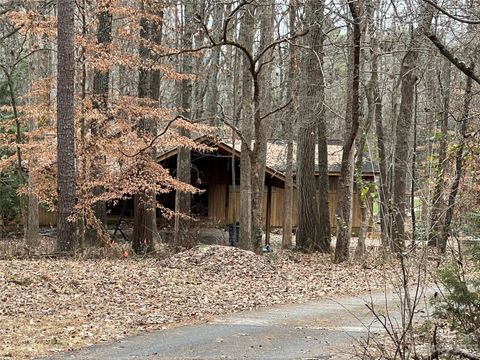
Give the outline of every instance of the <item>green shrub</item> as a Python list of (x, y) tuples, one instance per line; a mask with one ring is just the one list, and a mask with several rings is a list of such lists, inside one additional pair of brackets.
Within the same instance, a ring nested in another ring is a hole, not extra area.
[(459, 261), (448, 265), (440, 271), (440, 276), (443, 287), (443, 296), (437, 296), (434, 301), (435, 307), (435, 315), (440, 318), (446, 319), (452, 328), (463, 334), (470, 344), (480, 347), (480, 244), (470, 244), (466, 250), (466, 254), (471, 262), (472, 266), (467, 266), (463, 263)]
[(0, 175), (0, 217), (4, 222), (8, 222), (13, 220), (17, 218), (20, 213), (20, 201), (19, 196), (17, 192), (21, 182), (17, 173), (15, 170), (10, 170)]
[(469, 211), (464, 214), (461, 219), (460, 224), (461, 222), (460, 229), (465, 235), (480, 238), (480, 211), (478, 210), (476, 211)]

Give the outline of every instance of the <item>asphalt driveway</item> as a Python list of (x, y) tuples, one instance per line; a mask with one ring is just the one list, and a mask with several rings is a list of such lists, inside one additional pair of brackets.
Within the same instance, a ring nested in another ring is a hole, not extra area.
[(184, 326), (132, 337), (113, 343), (94, 346), (78, 351), (56, 355), (49, 359), (346, 359), (350, 359), (355, 353), (354, 345), (370, 331), (377, 332), (383, 329), (364, 304), (373, 300), (377, 308), (385, 308), (385, 302), (393, 316), (398, 313), (398, 297), (391, 295), (386, 298), (382, 292), (361, 297), (346, 297), (314, 301), (303, 304), (286, 305), (220, 316), (204, 324)]

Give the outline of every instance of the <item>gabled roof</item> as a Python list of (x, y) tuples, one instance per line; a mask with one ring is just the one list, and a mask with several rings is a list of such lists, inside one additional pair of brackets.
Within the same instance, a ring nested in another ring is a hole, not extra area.
[[(287, 144), (285, 140), (272, 140), (268, 142), (267, 149), (267, 165), (273, 168), (277, 171), (284, 173), (286, 170)], [(330, 175), (340, 175), (341, 163), (343, 151), (342, 146), (337, 144), (327, 144), (328, 160), (328, 171)], [(363, 164), (362, 173), (365, 175), (373, 175), (378, 173), (378, 167), (373, 162), (367, 153), (363, 153)], [(318, 172), (318, 148), (315, 146), (315, 171)], [(295, 141), (293, 144), (293, 159), (296, 160), (297, 145)]]
[[(268, 175), (277, 177), (284, 180), (284, 174), (286, 170), (287, 144), (285, 140), (269, 140), (267, 144), (267, 148), (266, 171)], [(328, 144), (328, 167), (329, 175), (336, 176), (340, 175), (342, 152), (342, 146), (338, 145)], [(223, 153), (228, 154), (232, 152), (232, 140), (215, 139), (208, 136), (201, 136), (195, 140), (215, 147)], [(373, 175), (378, 173), (378, 168), (367, 154), (363, 153), (364, 158), (362, 174), (366, 175)], [(162, 161), (177, 154), (177, 148), (173, 148), (158, 155), (158, 161)], [(235, 154), (239, 159), (241, 152), (241, 140), (235, 141)], [(297, 145), (294, 142), (293, 151), (293, 158), (295, 162)], [(315, 156), (317, 162), (318, 158), (318, 150), (316, 147)], [(318, 165), (315, 163), (316, 171), (318, 171)]]

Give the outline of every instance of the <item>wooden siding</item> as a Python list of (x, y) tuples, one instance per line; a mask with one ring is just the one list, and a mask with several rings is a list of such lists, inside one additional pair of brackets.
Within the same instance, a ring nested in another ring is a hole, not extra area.
[(57, 224), (57, 213), (56, 211), (50, 212), (52, 211), (48, 211), (42, 207), (39, 207), (39, 225), (42, 226), (56, 226)]
[[(228, 202), (227, 199), (227, 185), (210, 185), (208, 190), (209, 192), (209, 199), (208, 210), (209, 218), (218, 221), (223, 221), (228, 224), (234, 222), (233, 216), (235, 211), (235, 215), (236, 221), (239, 221), (240, 215), (240, 193), (238, 185), (234, 194), (232, 186), (228, 186)], [(271, 227), (283, 227), (284, 200), (284, 189), (276, 187), (272, 187)], [(352, 228), (359, 228), (361, 223), (361, 218), (358, 193), (355, 193), (352, 214)], [(337, 197), (336, 192), (329, 192), (329, 202), (330, 222), (335, 229), (335, 214)], [(296, 191), (294, 191), (293, 198), (293, 208), (292, 212), (293, 220), (293, 226), (295, 227), (297, 222)], [(266, 202), (267, 192), (265, 188), (263, 200), (263, 224), (265, 224), (266, 210)]]
[(226, 201), (227, 189), (226, 185), (212, 184), (208, 186), (208, 215), (209, 219), (219, 221), (225, 220), (226, 216)]

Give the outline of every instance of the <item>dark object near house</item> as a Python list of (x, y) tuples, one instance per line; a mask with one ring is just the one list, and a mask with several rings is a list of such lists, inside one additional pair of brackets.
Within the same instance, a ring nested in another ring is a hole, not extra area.
[(235, 223), (237, 224), (229, 224), (227, 225), (229, 240), (229, 244), (232, 246), (239, 242), (240, 226), (239, 222)]

